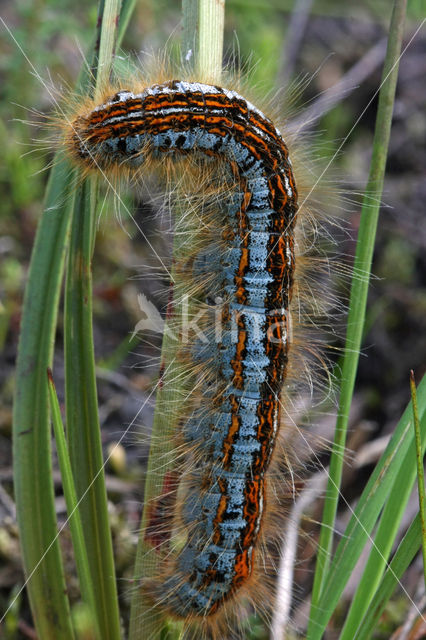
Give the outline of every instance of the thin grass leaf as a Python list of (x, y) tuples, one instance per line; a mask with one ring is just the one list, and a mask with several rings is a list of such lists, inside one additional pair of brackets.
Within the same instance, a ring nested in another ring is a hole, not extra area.
[(419, 417), (416, 387), (413, 370), (410, 373), (410, 384), (413, 412), (413, 420), (415, 436), (416, 452), (416, 464), (418, 485), (419, 507), (422, 530), (422, 549), (423, 565), (425, 586), (426, 588), (426, 514), (425, 506), (426, 502), (424, 480), (424, 470), (423, 463), (424, 453), (422, 449), (421, 432), (419, 421)]
[(393, 106), (401, 47), (406, 6), (406, 0), (395, 0), (389, 33), (388, 44), (381, 85), (376, 123), (370, 172), (362, 209), (354, 265), (354, 277), (352, 281), (347, 326), (346, 342), (343, 361), (337, 423), (330, 466), (329, 481), (326, 494), (312, 597), (312, 601), (308, 637), (318, 637), (314, 632), (321, 612), (318, 605), (327, 575), (333, 539), (334, 525), (340, 489), (346, 433), (360, 351), (365, 315), (369, 281), (385, 170), (392, 118)]
[(384, 609), (395, 588), (399, 584), (402, 577), (417, 553), (422, 543), (422, 533), (420, 517), (421, 516), (417, 515), (400, 544), (380, 584), (364, 618), (360, 622), (358, 629), (353, 636), (354, 640), (369, 640), (377, 626)]
[(97, 638), (101, 638), (97, 629), (95, 600), (87, 553), (85, 545), (83, 530), (78, 507), (77, 496), (74, 483), (59, 405), (52, 373), (48, 368), (48, 384), (51, 416), (55, 437), (64, 495), (66, 503), (72, 542), (75, 552), (76, 566), (79, 579), (82, 598), (86, 604), (91, 615), (92, 633), (95, 633)]
[(91, 261), (93, 242), (93, 212), (90, 186), (87, 181), (79, 187), (76, 195), (67, 273), (64, 320), (66, 416), (70, 457), (84, 529), (84, 533), (95, 594), (97, 617), (102, 639), (120, 639), (120, 626), (111, 536), (109, 524), (98, 411), (92, 328), (92, 294)]

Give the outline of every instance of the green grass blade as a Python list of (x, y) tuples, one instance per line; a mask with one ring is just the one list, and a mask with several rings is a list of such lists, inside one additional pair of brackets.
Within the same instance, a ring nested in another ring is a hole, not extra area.
[[(383, 576), (405, 509), (416, 479), (416, 467), (414, 463), (415, 447), (413, 441), (408, 451), (405, 464), (401, 465), (391, 491), (387, 499), (374, 539), (374, 544), (355, 594), (341, 634), (341, 640), (352, 640), (359, 626), (359, 621), (363, 618)], [(419, 435), (419, 449), (424, 452), (426, 444), (426, 425), (423, 425), (423, 433)]]
[(362, 209), (354, 266), (354, 276), (351, 288), (347, 328), (346, 342), (343, 361), (337, 423), (330, 466), (329, 482), (327, 487), (312, 598), (310, 625), (308, 631), (308, 638), (317, 623), (317, 617), (321, 613), (317, 607), (327, 574), (333, 539), (334, 524), (340, 488), (347, 427), (362, 339), (370, 273), (381, 198), (392, 118), (393, 107), (406, 6), (406, 0), (395, 0), (391, 22), (378, 106), (370, 172)]
[(416, 462), (418, 486), (419, 503), (419, 507), (422, 530), (422, 550), (423, 564), (425, 587), (426, 585), (426, 519), (425, 506), (426, 502), (424, 480), (424, 468), (423, 463), (424, 453), (422, 449), (421, 431), (420, 427), (416, 387), (413, 370), (410, 373), (410, 383), (413, 412), (413, 419), (415, 435), (416, 453)]
[[(187, 396), (190, 389), (187, 389), (188, 377), (176, 359), (180, 344), (171, 337), (167, 325), (164, 330), (161, 357), (161, 379), (157, 395), (144, 497), (144, 510), (135, 568), (135, 579), (152, 577), (158, 572), (159, 564), (164, 558), (144, 535), (156, 497), (169, 478), (175, 466), (175, 441), (176, 409)], [(183, 4), (183, 21), (185, 27), (185, 40), (182, 44), (182, 50), (186, 52), (194, 47), (195, 35), (189, 32), (188, 25), (198, 20), (198, 38), (195, 65), (201, 75), (219, 83), (222, 70), (223, 22), (224, 4), (209, 0), (202, 0), (198, 3), (187, 0)], [(137, 590), (133, 599), (130, 620), (129, 640), (139, 640), (141, 624), (147, 638), (154, 640), (160, 639), (165, 621), (158, 609), (153, 609), (153, 603), (142, 590)], [(168, 317), (174, 316), (173, 332), (176, 336), (181, 334), (176, 325), (176, 318), (182, 317), (175, 305), (175, 301), (181, 298), (178, 272), (172, 268), (171, 279), (173, 285), (169, 302)], [(174, 264), (178, 264), (183, 257), (182, 252), (187, 250), (186, 235), (180, 230), (180, 234), (175, 234), (173, 250)], [(167, 633), (167, 638), (181, 637), (181, 629), (179, 623), (174, 623)], [(198, 59), (199, 54), (208, 66), (205, 70)], [(187, 309), (188, 317), (192, 317), (191, 300)], [(205, 16), (214, 16), (210, 22)], [(205, 15), (201, 25), (200, 15)], [(196, 234), (196, 227), (192, 232)]]
[(96, 637), (101, 638), (97, 630), (95, 600), (88, 559), (78, 505), (77, 498), (64, 431), (58, 399), (51, 370), (48, 368), (48, 384), (51, 416), (54, 431), (65, 500), (66, 502), (69, 524), (75, 556), (77, 571), (79, 578), (82, 597), (89, 610), (91, 619), (92, 633), (96, 633)]
[(52, 477), (50, 433), (48, 414), (48, 397), (46, 381), (46, 368), (51, 366), (58, 307), (70, 222), (70, 198), (68, 189), (72, 172), (68, 164), (57, 156), (55, 165), (50, 176), (46, 196), (44, 212), (39, 225), (32, 255), (24, 302), (17, 361), (13, 424), (14, 485), (21, 548), (29, 598), (38, 636), (44, 640), (73, 639), (73, 634), (62, 562), (58, 540)]
[(76, 195), (67, 273), (64, 322), (65, 336), (65, 374), (67, 434), (70, 456), (84, 530), (85, 539), (95, 593), (97, 618), (103, 640), (120, 638), (120, 627), (111, 536), (109, 524), (98, 411), (92, 327), (92, 294), (91, 261), (93, 242), (93, 207), (89, 184), (86, 180), (79, 188)]
[(385, 607), (395, 588), (417, 553), (422, 543), (422, 533), (420, 517), (417, 515), (400, 544), (386, 572), (365, 616), (361, 621), (359, 625), (359, 629), (353, 636), (354, 640), (368, 640), (372, 635), (377, 626), (381, 615)]
[[(393, 493), (401, 489), (397, 486), (401, 481), (399, 473), (401, 469), (408, 470), (412, 468), (415, 453), (414, 444), (414, 435), (411, 427), (412, 419), (412, 408), (410, 403), (405, 410), (385, 451), (375, 468), (337, 548), (336, 553), (328, 573), (317, 609), (315, 623), (311, 628), (309, 637), (317, 639), (322, 638), (325, 628), (341, 596), (347, 582), (378, 519), (385, 502), (393, 500)], [(426, 416), (426, 375), (418, 387), (419, 414), (422, 421)], [(422, 423), (423, 429), (422, 438), (424, 448), (426, 444), (426, 424)]]

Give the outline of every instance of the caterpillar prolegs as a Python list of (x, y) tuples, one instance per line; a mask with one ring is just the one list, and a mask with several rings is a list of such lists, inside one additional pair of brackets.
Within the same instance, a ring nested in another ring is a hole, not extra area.
[(219, 612), (253, 577), (256, 551), (265, 510), (265, 482), (281, 419), (281, 391), (286, 378), (291, 337), (290, 317), (295, 266), (295, 229), (298, 207), (298, 193), (286, 142), (271, 120), (238, 93), (206, 84), (175, 80), (150, 86), (138, 92), (123, 89), (75, 117), (67, 141), (71, 153), (90, 169), (123, 169), (137, 175), (153, 164), (171, 163), (187, 158), (191, 168), (198, 164), (216, 166), (222, 183), (232, 186), (217, 205), (217, 214), (208, 220), (210, 241), (199, 246), (186, 270), (197, 284), (197, 295), (203, 305), (219, 308), (221, 330), (219, 337), (208, 327), (208, 345), (197, 338), (184, 349), (184, 356), (203, 372), (201, 390), (177, 422), (177, 439), (191, 452), (192, 464), (179, 517), (188, 534), (180, 551), (169, 561), (159, 586), (152, 585), (153, 596), (157, 592), (165, 608), (179, 618), (207, 618)]

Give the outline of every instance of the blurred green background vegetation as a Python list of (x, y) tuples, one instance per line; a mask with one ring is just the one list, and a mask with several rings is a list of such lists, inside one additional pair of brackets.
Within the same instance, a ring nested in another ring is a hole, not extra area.
[[(43, 207), (43, 194), (54, 149), (42, 114), (50, 114), (64, 88), (73, 86), (91, 40), (97, 16), (97, 3), (63, 0), (2, 2), (2, 18), (16, 38), (16, 43), (1, 24), (0, 55), (0, 552), (0, 613), (21, 576), (14, 518), (11, 461), (11, 411), (15, 361), (24, 286), (36, 227)], [(299, 109), (308, 108), (343, 82), (346, 89), (338, 91), (337, 105), (313, 123), (324, 154), (330, 154), (349, 133), (341, 152), (333, 161), (341, 190), (350, 201), (339, 258), (350, 265), (359, 213), (356, 194), (362, 192), (367, 178), (381, 64), (379, 44), (385, 36), (390, 16), (389, 0), (313, 0), (304, 25), (296, 27), (293, 0), (226, 0), (225, 59), (250, 70), (250, 80), (265, 96), (288, 81), (309, 77), (298, 97)], [(374, 266), (365, 339), (354, 404), (356, 408), (352, 431), (362, 424), (368, 438), (390, 433), (408, 398), (408, 371), (413, 367), (419, 380), (426, 367), (426, 226), (424, 222), (425, 182), (426, 86), (424, 82), (426, 35), (423, 27), (402, 58)], [(123, 218), (124, 233), (110, 205), (100, 212), (100, 228), (94, 264), (95, 347), (100, 368), (99, 395), (105, 447), (119, 437), (121, 427), (130, 421), (155, 381), (158, 338), (137, 345), (128, 340), (140, 315), (136, 294), (142, 290), (160, 309), (165, 303), (166, 279), (154, 269), (141, 275), (143, 263), (156, 267), (146, 241), (129, 219)], [(140, 478), (146, 451), (133, 432), (127, 443), (127, 462), (109, 469), (120, 577), (129, 577), (134, 544), (132, 531), (138, 527), (142, 490)], [(119, 56), (144, 59), (180, 39), (180, 2), (176, 0), (139, 0)], [(161, 255), (167, 255), (170, 236), (169, 218), (163, 210), (157, 222), (152, 221), (155, 205), (142, 195), (135, 206), (135, 218)], [(406, 32), (408, 41), (426, 12), (423, 0), (410, 0)], [(357, 479), (352, 477), (346, 489), (349, 498), (356, 495)], [(349, 75), (360, 60), (365, 60), (354, 81)], [(150, 406), (140, 421), (149, 426), (152, 410)], [(364, 57), (374, 49), (373, 63)], [(56, 358), (62, 363), (60, 348)]]

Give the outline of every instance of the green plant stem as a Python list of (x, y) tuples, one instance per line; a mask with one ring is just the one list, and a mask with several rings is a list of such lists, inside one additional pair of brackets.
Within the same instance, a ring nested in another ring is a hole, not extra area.
[(225, 0), (200, 0), (199, 6), (198, 47), (197, 70), (200, 77), (213, 83), (220, 82), (222, 71), (224, 20), (224, 12)]
[(335, 436), (330, 464), (329, 482), (327, 487), (318, 552), (312, 599), (310, 624), (307, 637), (317, 637), (315, 632), (316, 609), (326, 577), (332, 549), (334, 524), (340, 489), (346, 433), (360, 351), (364, 323), (370, 273), (382, 191), (391, 126), (394, 98), (397, 79), (406, 7), (406, 0), (396, 0), (392, 15), (379, 99), (370, 172), (362, 208), (354, 266), (354, 275), (351, 288), (346, 339), (342, 370), (342, 378)]
[(119, 23), (121, 0), (104, 0), (104, 9), (102, 17), (97, 73), (96, 77), (95, 100), (98, 100), (103, 89), (109, 79), (110, 75), (112, 61), (115, 51), (117, 36), (117, 27)]
[(421, 437), (417, 397), (417, 392), (413, 370), (410, 373), (410, 384), (413, 412), (413, 424), (415, 433), (416, 453), (417, 474), (419, 501), (419, 506), (422, 535), (422, 547), (423, 565), (425, 586), (426, 588), (426, 513), (425, 506), (426, 500), (425, 493), (424, 478), (423, 455)]
[[(161, 376), (156, 398), (156, 403), (144, 497), (144, 510), (135, 568), (135, 580), (146, 580), (158, 573), (160, 565), (164, 560), (164, 550), (156, 549), (154, 543), (146, 538), (145, 533), (155, 505), (155, 500), (165, 487), (176, 465), (175, 458), (175, 431), (177, 426), (176, 413), (192, 390), (187, 388), (188, 376), (178, 358), (181, 345), (172, 335), (182, 335), (177, 324), (183, 321), (179, 303), (184, 292), (181, 288), (179, 270), (174, 267), (171, 272), (171, 287), (161, 355)], [(199, 18), (197, 48), (195, 64), (199, 74), (203, 79), (219, 82), (222, 68), (223, 20), (224, 3), (217, 3), (213, 0), (201, 0), (197, 11), (196, 3), (188, 0), (183, 3), (183, 25), (195, 24), (195, 16)], [(153, 607), (152, 601), (142, 589), (135, 592), (132, 604), (129, 635), (129, 640), (138, 640), (142, 624), (147, 638), (155, 640), (160, 638), (165, 622), (158, 608)], [(184, 259), (187, 248), (186, 234), (176, 232), (173, 249), (173, 261), (176, 266)], [(192, 49), (195, 38), (186, 27), (182, 49), (185, 53)], [(176, 622), (167, 637), (181, 637), (182, 629)], [(187, 316), (191, 319), (193, 311), (193, 302), (188, 300)], [(184, 217), (177, 210), (176, 215), (177, 219)], [(206, 66), (201, 65), (201, 55)], [(175, 490), (169, 488), (173, 496)], [(208, 20), (208, 15), (212, 16), (212, 20)]]

